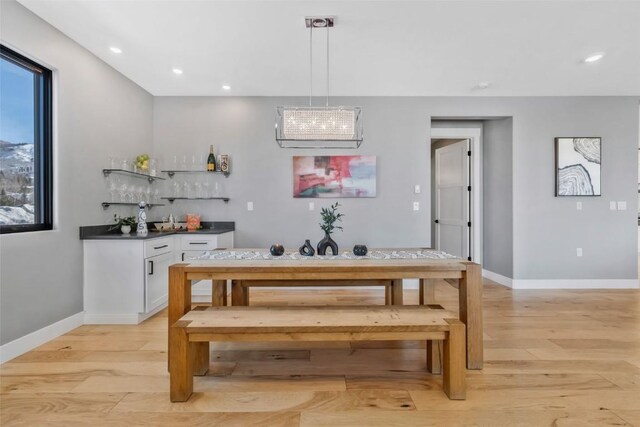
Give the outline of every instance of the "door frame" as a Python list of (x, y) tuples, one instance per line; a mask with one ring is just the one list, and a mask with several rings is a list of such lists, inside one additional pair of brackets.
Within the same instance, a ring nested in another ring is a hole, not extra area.
[[(482, 212), (483, 208), (482, 189), (482, 136), (483, 130), (482, 123), (474, 123), (474, 127), (431, 127), (430, 131), (429, 146), (429, 154), (431, 157), (431, 147), (432, 139), (469, 139), (471, 150), (471, 202), (470, 206), (471, 214), (472, 229), (470, 246), (471, 248), (472, 261), (482, 265)], [(434, 183), (430, 187), (433, 192)]]

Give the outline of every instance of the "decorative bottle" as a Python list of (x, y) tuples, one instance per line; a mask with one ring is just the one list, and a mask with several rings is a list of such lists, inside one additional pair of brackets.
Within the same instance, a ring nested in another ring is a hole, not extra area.
[(146, 204), (143, 200), (139, 204), (138, 220), (137, 227), (137, 235), (142, 236), (148, 236), (148, 230), (146, 220), (146, 214), (145, 210)]
[(210, 172), (215, 172), (216, 170), (216, 163), (213, 145), (210, 145), (210, 152), (207, 161), (207, 171)]

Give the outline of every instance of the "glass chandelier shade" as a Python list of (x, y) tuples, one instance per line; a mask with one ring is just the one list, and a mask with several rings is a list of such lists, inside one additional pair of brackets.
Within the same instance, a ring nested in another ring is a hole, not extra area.
[(276, 128), (276, 140), (282, 148), (358, 148), (363, 140), (363, 132), (360, 107), (286, 107), (277, 107)]

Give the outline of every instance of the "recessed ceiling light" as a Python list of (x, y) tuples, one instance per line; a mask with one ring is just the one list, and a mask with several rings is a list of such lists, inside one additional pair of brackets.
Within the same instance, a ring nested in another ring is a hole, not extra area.
[(174, 68), (172, 69), (173, 73), (178, 74), (178, 75), (183, 74), (183, 70), (178, 68)]
[(224, 90), (230, 90), (231, 88), (231, 86), (227, 85), (223, 85), (222, 88)]
[(604, 57), (604, 53), (600, 52), (589, 55), (584, 60), (585, 63), (591, 63), (596, 62), (600, 60)]
[(111, 52), (116, 53), (114, 54), (118, 54), (122, 53), (122, 50), (120, 48), (113, 46), (111, 47), (110, 48)]

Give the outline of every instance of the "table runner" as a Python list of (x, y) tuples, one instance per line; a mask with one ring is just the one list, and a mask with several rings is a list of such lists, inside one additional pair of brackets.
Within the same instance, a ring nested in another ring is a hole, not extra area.
[(344, 260), (375, 259), (373, 260), (398, 259), (432, 259), (436, 260), (447, 259), (460, 259), (455, 256), (442, 251), (427, 249), (420, 249), (416, 250), (372, 250), (364, 256), (356, 256), (350, 251), (344, 251), (336, 255), (315, 255), (310, 257), (301, 255), (297, 252), (288, 252), (280, 256), (273, 256), (268, 251), (252, 250), (218, 250), (210, 251), (200, 256), (192, 258), (194, 260), (305, 260), (309, 259)]

